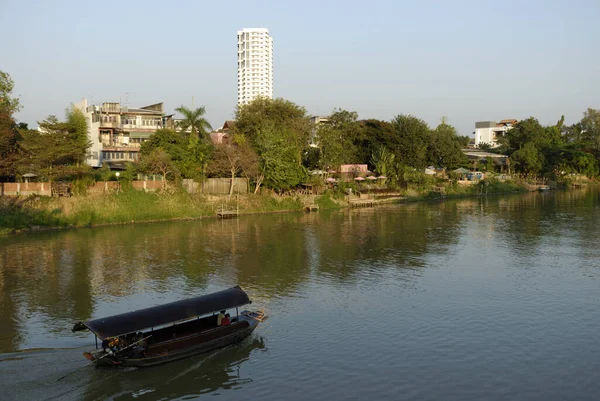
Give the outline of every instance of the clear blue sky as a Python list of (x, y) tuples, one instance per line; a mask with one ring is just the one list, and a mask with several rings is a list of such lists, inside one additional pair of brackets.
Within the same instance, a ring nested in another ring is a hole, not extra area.
[(336, 106), (358, 112), (360, 118), (392, 119), (396, 114), (413, 114), (436, 126), (443, 115), (464, 134), (472, 133), (475, 121), (492, 119), (538, 117), (542, 123), (553, 123), (564, 113), (568, 123), (576, 122), (587, 107), (600, 108), (600, 0), (448, 1), (354, 1), (285, 1), (59, 1), (0, 0), (0, 69), (12, 75), (24, 107), (16, 118), (32, 125), (51, 113), (63, 117), (66, 106), (85, 97), (96, 103), (127, 99), (131, 107), (163, 101), (168, 112), (182, 104), (206, 105), (209, 122), (216, 128), (233, 116), (236, 103), (236, 31), (246, 27), (268, 27), (274, 39), (274, 94), (304, 106), (310, 114), (329, 114)]

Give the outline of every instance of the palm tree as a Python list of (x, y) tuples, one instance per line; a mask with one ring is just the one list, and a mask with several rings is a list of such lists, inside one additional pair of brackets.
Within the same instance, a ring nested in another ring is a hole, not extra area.
[(184, 106), (174, 109), (178, 112), (183, 116), (182, 120), (178, 122), (177, 127), (181, 129), (184, 133), (191, 129), (191, 133), (195, 135), (201, 139), (205, 139), (207, 134), (207, 130), (212, 130), (212, 128), (208, 122), (203, 116), (205, 113), (205, 107), (201, 107), (194, 110), (188, 108)]

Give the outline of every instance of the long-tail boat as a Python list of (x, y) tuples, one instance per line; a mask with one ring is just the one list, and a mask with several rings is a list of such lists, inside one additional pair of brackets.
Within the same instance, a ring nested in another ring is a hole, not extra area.
[[(73, 327), (72, 331), (89, 330), (96, 336), (96, 350), (84, 353), (85, 357), (97, 365), (142, 367), (155, 365), (210, 351), (236, 343), (251, 334), (258, 324), (268, 318), (263, 311), (243, 311), (239, 313), (239, 307), (252, 303), (248, 296), (238, 285), (226, 290), (121, 314), (77, 323)], [(235, 309), (235, 315), (231, 319), (220, 319), (218, 315), (219, 311)], [(226, 325), (217, 325), (220, 320)], [(97, 344), (101, 339), (101, 347)]]

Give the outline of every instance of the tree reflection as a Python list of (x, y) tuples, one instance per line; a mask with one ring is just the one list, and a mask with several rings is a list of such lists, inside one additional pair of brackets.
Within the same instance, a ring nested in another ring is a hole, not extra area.
[(420, 270), (429, 264), (427, 257), (434, 256), (447, 257), (466, 241), (481, 240), (468, 236), (487, 235), (490, 241), (503, 241), (509, 248), (510, 254), (522, 258), (536, 257), (538, 249), (548, 244), (566, 244), (592, 259), (598, 256), (594, 241), (600, 234), (597, 188), (583, 191), (474, 198), (437, 202), (381, 206), (377, 208), (248, 216), (233, 220), (212, 220), (105, 227), (9, 237), (0, 241), (0, 352), (12, 351), (36, 342), (29, 339), (33, 336), (56, 339), (71, 335), (69, 329), (73, 320), (100, 317), (98, 310), (118, 301), (125, 308), (134, 297), (138, 302), (154, 305), (164, 298), (179, 299), (239, 284), (260, 304), (301, 293), (305, 284), (316, 279), (343, 284), (356, 282), (367, 274), (376, 279), (387, 271)]

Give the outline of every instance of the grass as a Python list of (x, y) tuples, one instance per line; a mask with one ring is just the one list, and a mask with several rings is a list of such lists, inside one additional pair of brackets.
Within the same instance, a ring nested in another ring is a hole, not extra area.
[(103, 224), (133, 223), (134, 222), (173, 219), (193, 219), (213, 214), (213, 208), (204, 198), (181, 192), (173, 194), (158, 194), (132, 190), (114, 194), (107, 194), (66, 198), (52, 198), (35, 196), (24, 198), (0, 198), (0, 228), (3, 233), (38, 227), (80, 227)]
[[(108, 224), (118, 224), (164, 220), (183, 219), (195, 219), (215, 215), (215, 211), (222, 206), (228, 209), (239, 208), (240, 213), (253, 213), (287, 211), (300, 211), (311, 198), (323, 210), (341, 208), (339, 194), (327, 192), (323, 195), (312, 198), (303, 196), (285, 197), (274, 195), (239, 195), (234, 197), (191, 194), (184, 191), (172, 193), (146, 193), (142, 191), (127, 190), (122, 192), (64, 198), (55, 198), (35, 196), (25, 197), (0, 197), (0, 235), (5, 235), (20, 230), (28, 230), (40, 228), (81, 227)], [(444, 185), (447, 197), (473, 196), (486, 191), (482, 184), (465, 186), (447, 183)], [(402, 192), (408, 201), (439, 199), (440, 195), (430, 187), (410, 188)], [(524, 192), (524, 188), (511, 181), (502, 182), (491, 180), (487, 186), (487, 194), (515, 192)]]
[[(285, 211), (295, 211), (302, 210), (304, 203), (300, 197), (281, 197), (274, 195), (260, 195), (250, 194), (245, 196), (241, 196), (238, 198), (240, 211), (248, 213), (266, 212)], [(235, 202), (232, 206), (235, 207)]]
[(315, 199), (315, 203), (318, 205), (321, 210), (332, 209), (337, 209), (341, 208), (341, 206), (331, 198), (329, 193), (325, 193), (325, 194)]

